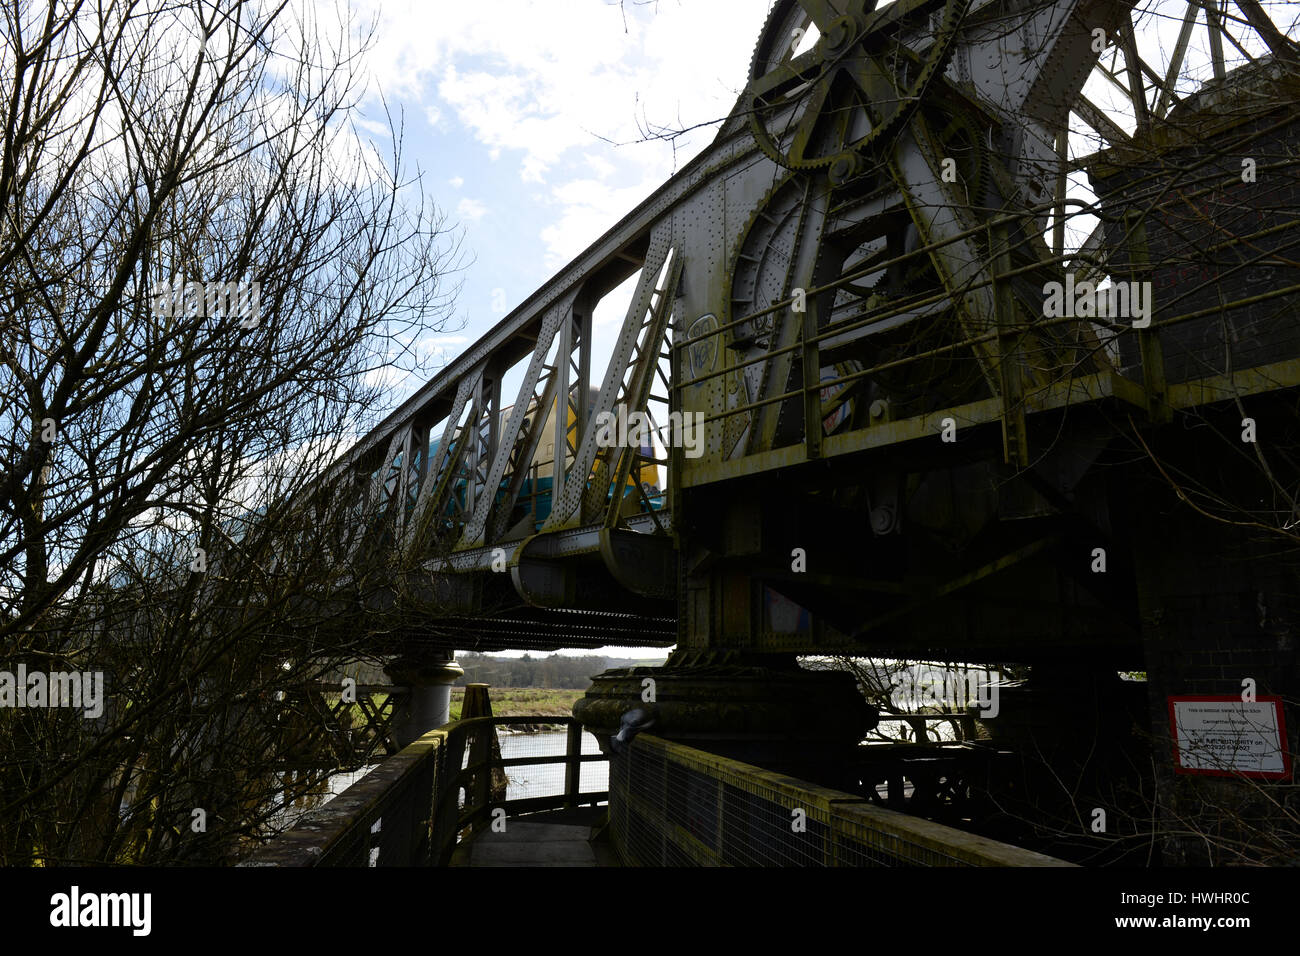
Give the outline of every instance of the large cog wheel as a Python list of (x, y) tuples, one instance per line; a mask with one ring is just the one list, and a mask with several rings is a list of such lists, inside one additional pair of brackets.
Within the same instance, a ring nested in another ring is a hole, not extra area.
[[(798, 240), (801, 217), (806, 197), (806, 184), (803, 179), (787, 174), (756, 204), (740, 234), (741, 238), (729, 261), (730, 292), (726, 320), (731, 321), (762, 311), (787, 296), (791, 264)], [(729, 408), (758, 401), (761, 396), (763, 373), (762, 358), (768, 354), (778, 317), (769, 312), (732, 327), (727, 334), (727, 348), (737, 369), (727, 378), (727, 403)], [(724, 424), (724, 446), (730, 450), (737, 449), (751, 421), (752, 415), (729, 415)]]
[[(929, 85), (944, 69), (953, 50), (958, 26), (971, 0), (899, 0), (876, 11), (875, 0), (780, 0), (762, 30), (752, 61), (744, 101), (755, 142), (766, 155), (792, 171), (828, 168), (833, 182), (847, 181), (863, 171), (867, 154), (890, 140), (919, 106)], [(928, 49), (919, 56), (899, 39), (901, 33), (921, 29), (925, 19), (941, 9), (941, 22)], [(792, 57), (798, 42), (814, 25), (822, 35), (812, 49)]]

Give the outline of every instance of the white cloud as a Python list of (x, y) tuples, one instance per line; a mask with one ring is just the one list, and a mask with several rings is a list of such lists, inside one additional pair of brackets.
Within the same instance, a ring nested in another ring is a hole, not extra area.
[(463, 198), (457, 203), (456, 214), (458, 218), (465, 221), (476, 222), (482, 219), (488, 211), (487, 207), (480, 201), (468, 198)]
[(391, 130), (386, 124), (376, 121), (367, 119), (357, 114), (353, 114), (352, 121), (357, 127), (378, 137), (386, 139), (391, 138)]
[(600, 178), (608, 178), (616, 171), (616, 167), (606, 158), (598, 154), (591, 153), (587, 153), (584, 158), (589, 168)]
[(448, 180), (448, 184), (452, 186), (455, 189), (460, 189), (464, 184), (464, 179), (459, 176), (455, 176)]
[[(671, 144), (656, 141), (634, 144), (642, 137), (641, 125), (689, 125), (726, 116), (745, 81), (750, 53), (768, 5), (747, 0), (693, 4), (618, 5), (602, 0), (570, 0), (563, 5), (512, 0), (487, 8), (478, 4), (424, 4), (409, 0), (370, 0), (361, 11), (363, 21), (373, 13), (379, 20), (378, 42), (370, 57), (371, 71), (386, 95), (407, 97), (440, 112), (442, 123), (457, 122), (486, 150), (491, 160), (512, 163), (520, 180), (560, 187), (582, 176), (604, 183), (657, 185), (712, 138), (712, 128), (698, 130), (681, 140), (676, 157)], [(626, 204), (597, 211), (591, 197), (583, 197), (570, 216), (563, 194), (550, 197), (560, 205), (560, 220), (585, 229), (597, 217), (608, 227), (645, 195), (606, 189), (605, 198)], [(552, 228), (549, 257), (587, 245), (596, 234), (565, 240)], [(636, 145), (616, 147), (603, 140)]]
[(556, 271), (581, 252), (612, 226), (659, 184), (657, 179), (648, 177), (633, 186), (615, 187), (600, 179), (575, 179), (551, 189), (551, 197), (557, 212), (555, 219), (540, 232), (546, 247), (545, 264), (550, 271)]

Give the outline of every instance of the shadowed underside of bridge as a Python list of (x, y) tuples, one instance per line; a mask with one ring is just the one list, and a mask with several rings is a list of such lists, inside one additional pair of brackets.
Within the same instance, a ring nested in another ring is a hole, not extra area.
[[(1009, 747), (1041, 750), (1043, 732), (1069, 764), (1069, 738), (1131, 750), (1130, 718), (1152, 725), (1161, 777), (1172, 777), (1165, 697), (1239, 690), (1238, 671), (1295, 698), (1293, 645), (1262, 632), (1251, 593), (1286, 621), (1290, 505), (1272, 506), (1300, 477), (1280, 443), (1270, 469), (1222, 444), (1249, 418), (1264, 436), (1292, 435), (1300, 370), (1295, 172), (1246, 183), (1241, 156), (1295, 156), (1298, 48), (1253, 0), (1235, 0), (1236, 16), (1189, 1), (1173, 53), (1135, 27), (1135, 4), (1118, 0), (902, 0), (880, 7), (851, 0), (779, 0), (758, 41), (745, 92), (712, 144), (364, 438), (324, 479), (319, 493), (348, 502), (356, 518), (338, 553), (357, 568), (398, 567), (403, 583), (371, 592), (376, 609), (403, 611), (396, 639), (406, 650), (678, 645), (665, 670), (608, 675), (577, 712), (604, 735), (640, 704), (658, 734), (842, 786), (835, 754), (855, 746), (871, 720), (852, 686), (796, 669), (793, 655), (833, 653), (1036, 665)], [(591, 353), (592, 309), (613, 288), (636, 276), (625, 319), (609, 361)], [(1050, 288), (1152, 289), (1123, 312), (1048, 307)], [(1068, 176), (1084, 170), (1097, 196), (1091, 235), (1067, 248)], [(1178, 83), (1193, 29), (1209, 35), (1213, 76), (1191, 91)], [(1128, 92), (1134, 122), (1119, 124), (1083, 94), (1090, 74)], [(1189, 505), (1185, 483), (1241, 505), (1230, 521)], [(1119, 669), (1148, 671), (1148, 701), (1114, 684)], [(1223, 40), (1258, 53), (1231, 72), (1223, 66)], [(1090, 150), (1073, 144), (1070, 125), (1088, 129)], [(1197, 649), (1179, 662), (1170, 642)]]

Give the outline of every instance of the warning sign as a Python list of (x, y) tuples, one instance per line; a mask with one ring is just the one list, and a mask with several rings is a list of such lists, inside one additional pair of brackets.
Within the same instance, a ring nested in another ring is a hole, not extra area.
[(1282, 707), (1280, 698), (1262, 696), (1250, 702), (1232, 696), (1169, 697), (1169, 704), (1176, 772), (1228, 776), (1237, 775), (1275, 779), (1288, 778), (1291, 770)]

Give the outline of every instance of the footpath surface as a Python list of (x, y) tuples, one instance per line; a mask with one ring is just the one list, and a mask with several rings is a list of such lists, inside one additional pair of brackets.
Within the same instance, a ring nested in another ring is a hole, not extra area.
[(620, 865), (615, 852), (607, 843), (591, 840), (604, 813), (604, 808), (584, 808), (576, 811), (559, 811), (507, 818), (503, 833), (485, 830), (457, 849), (451, 866), (488, 867), (595, 867)]

